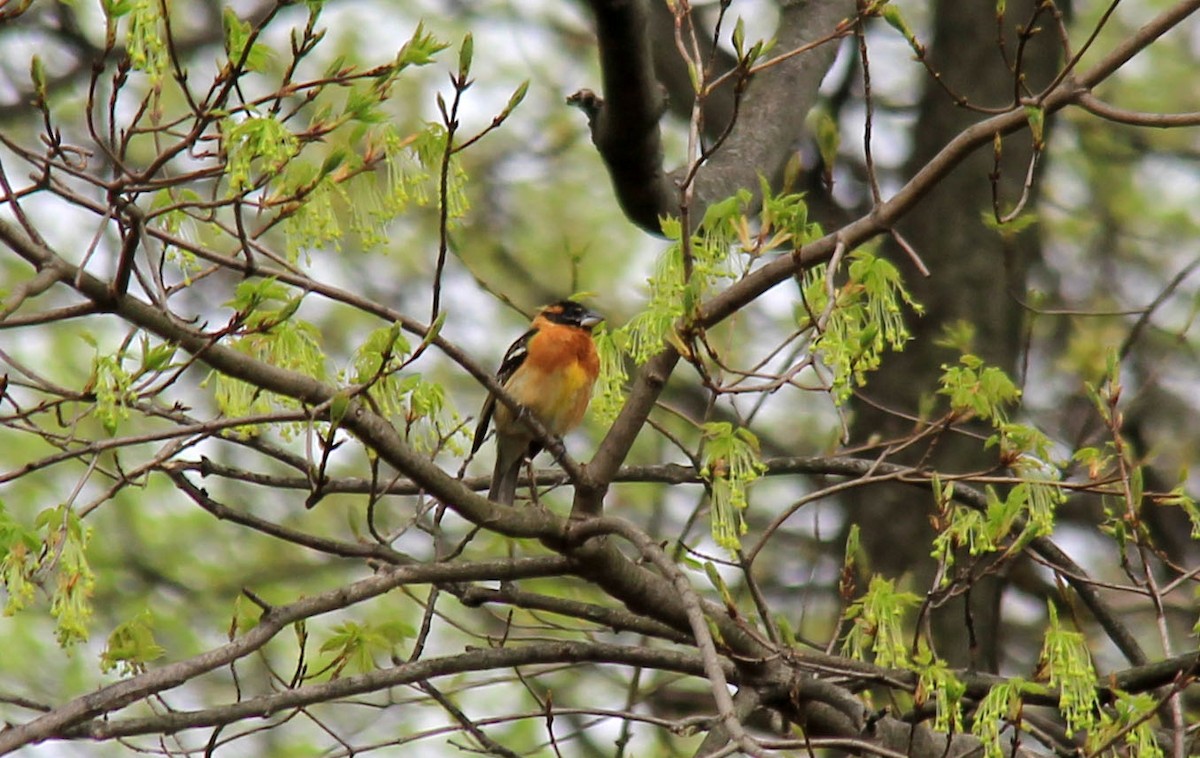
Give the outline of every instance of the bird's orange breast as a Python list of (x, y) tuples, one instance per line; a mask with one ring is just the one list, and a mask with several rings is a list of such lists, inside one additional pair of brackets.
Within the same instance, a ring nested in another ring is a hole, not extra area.
[[(530, 341), (526, 361), (508, 382), (506, 388), (519, 402), (537, 416), (550, 432), (560, 436), (578, 425), (586, 412), (599, 366), (599, 361), (591, 335), (580, 329), (557, 327), (539, 331)], [(506, 431), (513, 425), (513, 417), (508, 408), (501, 405), (496, 412), (497, 430)]]

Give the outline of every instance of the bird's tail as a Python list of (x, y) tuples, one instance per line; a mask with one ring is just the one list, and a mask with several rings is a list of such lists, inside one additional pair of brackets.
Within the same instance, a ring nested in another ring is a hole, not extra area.
[(505, 455), (498, 453), (493, 473), (491, 487), (488, 495), (488, 499), (499, 504), (510, 506), (514, 504), (517, 485), (524, 457), (520, 455), (515, 456)]

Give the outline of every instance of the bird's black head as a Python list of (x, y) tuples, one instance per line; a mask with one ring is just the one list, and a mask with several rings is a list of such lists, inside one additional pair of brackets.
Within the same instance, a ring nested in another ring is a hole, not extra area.
[(539, 315), (549, 321), (555, 323), (583, 328), (589, 331), (595, 326), (604, 320), (602, 316), (578, 303), (570, 300), (563, 300), (546, 306), (541, 310)]

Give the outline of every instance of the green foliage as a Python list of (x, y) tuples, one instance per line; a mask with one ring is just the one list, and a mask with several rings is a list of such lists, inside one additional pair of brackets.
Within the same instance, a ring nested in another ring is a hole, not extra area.
[(661, 351), (668, 334), (673, 335), (676, 321), (682, 317), (685, 311), (685, 302), (692, 303), (684, 277), (683, 253), (680, 245), (674, 242), (659, 258), (654, 273), (647, 282), (649, 289), (647, 307), (619, 330), (623, 339), (613, 344), (624, 344), (637, 364), (641, 365)]
[(1008, 421), (1008, 408), (1020, 399), (1020, 391), (1004, 372), (986, 364), (974, 354), (964, 354), (957, 365), (944, 365), (939, 393), (949, 396), (952, 412), (965, 417), (975, 417), (990, 421), (997, 431), (987, 440), (987, 447), (999, 447), (1002, 460), (1021, 481), (1009, 488), (1002, 498), (991, 485), (987, 489), (987, 505), (985, 513), (951, 502), (952, 486), (933, 482), (939, 508), (938, 535), (934, 538), (932, 555), (948, 568), (953, 565), (957, 548), (965, 548), (972, 557), (1004, 548), (1015, 526), (1022, 524), (1021, 532), (1005, 547), (1012, 555), (1032, 539), (1052, 533), (1056, 508), (1066, 499), (1060, 486), (1061, 472), (1057, 465), (1048, 461), (1052, 457), (1051, 442), (1045, 434), (1034, 427)]
[(234, 600), (234, 605), (229, 628), (229, 636), (231, 640), (239, 634), (244, 634), (257, 626), (261, 619), (263, 611), (261, 607), (252, 602), (243, 594), (238, 594)]
[(1006, 406), (1014, 404), (1020, 399), (1021, 392), (1001, 368), (986, 365), (977, 355), (965, 354), (960, 357), (959, 365), (943, 365), (939, 393), (949, 397), (952, 411), (963, 416), (973, 416), (1000, 424), (1006, 421)]
[[(229, 195), (234, 195), (263, 181), (268, 181), (277, 176), (299, 151), (300, 145), (298, 138), (282, 123), (271, 115), (249, 117), (239, 121), (226, 119), (224, 131), (224, 146), (227, 156), (226, 174), (229, 182)], [(259, 161), (258, 179), (253, 175), (253, 163)]]
[(44, 557), (37, 570), (44, 575), (53, 573), (55, 580), (54, 587), (50, 594), (51, 600), (50, 613), (56, 620), (56, 638), (63, 647), (88, 640), (88, 625), (92, 616), (91, 597), (94, 589), (95, 579), (86, 557), (86, 550), (92, 531), (83, 527), (78, 515), (68, 504), (41, 511), (34, 525), (44, 532)]
[[(388, 182), (380, 212), (389, 221), (408, 207), (410, 202), (425, 206), (437, 198), (435, 178), (439, 170), (448, 135), (440, 124), (428, 124), (425, 129), (405, 139), (391, 126), (381, 127), (372, 133), (386, 159)], [(469, 206), (465, 191), (467, 175), (456, 153), (450, 157), (446, 198), (448, 222), (452, 223), (464, 215)]]
[(734, 553), (740, 546), (740, 536), (747, 531), (742, 515), (748, 504), (747, 488), (767, 470), (760, 458), (760, 449), (757, 437), (747, 429), (724, 422), (711, 422), (703, 425), (704, 447), (703, 455), (704, 463), (700, 474), (709, 484), (712, 505), (711, 526), (713, 537), (717, 544)]
[(102, 355), (99, 350), (99, 346), (94, 337), (88, 332), (82, 332), (81, 337), (95, 349), (91, 373), (84, 391), (93, 393), (96, 401), (91, 407), (90, 412), (101, 424), (107, 433), (111, 435), (115, 434), (120, 423), (130, 417), (129, 406), (136, 401), (136, 393), (132, 391), (133, 378), (124, 368), (124, 348), (112, 355)]
[(22, 610), (34, 599), (36, 587), (32, 580), (39, 563), (38, 552), (42, 543), (36, 531), (27, 528), (7, 512), (4, 502), (0, 501), (0, 553), (3, 557), (0, 561), (0, 579), (8, 595), (4, 610), (5, 616), (10, 616)]
[(1049, 621), (1039, 662), (1039, 668), (1045, 671), (1050, 688), (1058, 687), (1060, 693), (1059, 708), (1066, 722), (1067, 735), (1072, 736), (1076, 730), (1090, 731), (1097, 723), (1099, 704), (1096, 692), (1097, 678), (1084, 637), (1081, 633), (1068, 630), (1060, 626), (1054, 603), (1048, 603)]
[[(356, 104), (352, 95), (343, 118), (372, 123), (360, 142), (352, 130), (345, 134), (340, 130), (326, 139), (338, 145), (320, 166), (302, 159), (292, 159), (286, 166), (270, 201), (283, 207), (288, 254), (294, 261), (301, 252), (329, 245), (339, 251), (345, 235), (338, 210), (348, 211), (350, 230), (357, 234), (363, 249), (374, 248), (388, 241), (387, 226), (414, 204), (423, 208), (438, 199), (437, 178), (448, 134), (440, 124), (428, 124), (418, 133), (404, 136), (395, 125), (365, 116), (365, 108), (380, 105), (382, 96), (376, 93)], [(447, 180), (448, 222), (452, 228), (468, 207), (465, 191), (467, 176), (457, 155), (451, 155)], [(381, 160), (386, 170), (378, 174), (362, 170), (369, 164)], [(349, 142), (337, 142), (338, 137)]]
[(121, 423), (130, 418), (130, 409), (138, 400), (137, 386), (140, 380), (168, 369), (177, 349), (173, 344), (162, 343), (152, 346), (145, 334), (140, 337), (140, 353), (136, 370), (131, 373), (125, 366), (130, 357), (127, 344), (123, 344), (116, 353), (109, 355), (101, 354), (97, 341), (91, 332), (80, 332), (80, 337), (95, 349), (91, 370), (83, 392), (94, 395), (94, 401), (88, 408), (89, 413), (98, 420), (109, 435), (115, 435)]
[(129, 14), (132, 10), (134, 0), (101, 0), (101, 5), (107, 19), (111, 21)]
[(951, 322), (942, 325), (942, 334), (934, 340), (934, 344), (938, 346), (948, 348), (960, 354), (973, 353), (976, 334), (976, 326), (966, 319), (957, 319)]
[(918, 683), (915, 695), (916, 705), (921, 706), (933, 699), (936, 705), (935, 729), (942, 732), (961, 733), (963, 729), (962, 699), (966, 691), (966, 685), (957, 678), (944, 661), (935, 657), (926, 642), (922, 639), (912, 664), (918, 674)]
[(353, 361), (354, 371), (352, 381), (356, 384), (373, 387), (378, 393), (377, 399), (383, 412), (390, 414), (396, 412), (398, 405), (393, 400), (398, 396), (395, 385), (397, 378), (395, 373), (412, 351), (411, 346), (402, 333), (400, 323), (385, 327), (381, 327), (373, 331), (357, 350)]
[[(119, 10), (128, 11), (130, 18), (126, 45), (130, 62), (135, 70), (146, 72), (154, 83), (161, 79), (167, 65), (167, 49), (162, 27), (162, 6), (158, 0), (132, 0), (132, 3)], [(113, 12), (112, 17), (119, 15)]]
[(252, 28), (250, 22), (241, 20), (232, 8), (226, 7), (223, 11), (222, 18), (225, 37), (225, 48), (231, 65), (238, 66), (247, 71), (262, 71), (269, 61), (272, 51), (261, 42), (251, 42)]
[(56, 639), (64, 647), (88, 640), (88, 627), (92, 614), (91, 598), (95, 583), (94, 576), (85, 554), (92, 530), (84, 528), (77, 514), (67, 505), (48, 508), (37, 514), (32, 530), (12, 517), (0, 503), (0, 578), (8, 597), (3, 614), (10, 616), (22, 611), (34, 600), (36, 587), (47, 587), (53, 579), (53, 587), (49, 590), (51, 615), (56, 619)]
[(975, 712), (971, 731), (980, 741), (985, 751), (984, 758), (1002, 758), (1005, 754), (1001, 741), (1000, 734), (1005, 722), (1016, 723), (1020, 716), (1022, 704), (1022, 694), (1032, 686), (1024, 680), (1017, 677), (992, 687), (980, 702)]
[[(245, 280), (237, 286), (234, 299), (225, 304), (237, 310), (237, 320), (244, 325), (242, 336), (230, 343), (230, 347), (274, 366), (296, 371), (318, 378), (325, 378), (324, 354), (319, 343), (319, 333), (313, 325), (292, 319), (303, 299), (272, 278)], [(213, 371), (205, 381), (215, 381), (214, 393), (219, 407), (226, 416), (240, 416), (252, 413), (268, 414), (275, 407), (297, 408), (296, 401), (260, 391), (255, 385)]]
[(919, 41), (903, 16), (900, 9), (895, 5), (888, 3), (884, 1), (876, 4), (882, 6), (880, 12), (885, 21), (903, 36), (918, 59), (924, 56), (924, 47)]
[(148, 373), (157, 373), (169, 368), (177, 350), (177, 346), (169, 343), (161, 343), (152, 347), (147, 336), (141, 335), (141, 361), (137, 373), (138, 377)]
[(35, 103), (44, 105), (47, 94), (47, 82), (44, 64), (40, 56), (35, 55), (31, 58), (30, 67), (30, 78), (34, 88), (34, 95)]
[(908, 647), (905, 642), (902, 620), (906, 612), (918, 606), (922, 599), (913, 593), (897, 591), (893, 580), (874, 575), (871, 579), (867, 592), (847, 607), (843, 618), (852, 624), (841, 647), (852, 658), (865, 661), (871, 659), (880, 667), (907, 667), (909, 663)]
[(733, 279), (736, 275), (728, 265), (732, 230), (727, 223), (736, 211), (739, 202), (748, 202), (750, 193), (744, 192), (738, 196), (710, 206), (697, 232), (684, 245), (682, 227), (678, 219), (663, 219), (663, 232), (673, 242), (659, 259), (654, 275), (648, 280), (649, 294), (647, 309), (630, 321), (624, 328), (634, 360), (640, 365), (658, 353), (668, 335), (672, 334), (676, 322), (692, 311), (718, 279)]
[(832, 372), (831, 392), (835, 402), (841, 404), (848, 399), (853, 388), (865, 385), (867, 373), (879, 368), (884, 350), (901, 351), (910, 335), (903, 321), (902, 302), (919, 315), (923, 309), (910, 298), (894, 265), (864, 248), (850, 254), (847, 282), (836, 288), (831, 302), (827, 266), (817, 266), (804, 273), (802, 291), (806, 308), (798, 320), (802, 328), (816, 326), (817, 335), (813, 342), (813, 351)]
[[(739, 16), (736, 20), (733, 32), (731, 36), (731, 43), (741, 66), (747, 69), (751, 67), (773, 48), (775, 43), (775, 39), (765, 40), (757, 40), (747, 49), (745, 45), (745, 24), (743, 18)], [(693, 70), (695, 67), (690, 60), (689, 65), (694, 86), (699, 90), (699, 74)]]
[(840, 132), (838, 124), (826, 110), (822, 109), (815, 115), (815, 132), (818, 148), (822, 161), (829, 170), (836, 165), (840, 146)]
[(870, 573), (870, 558), (862, 548), (860, 534), (861, 530), (858, 524), (851, 524), (847, 534), (841, 569), (838, 589), (841, 597), (848, 598), (854, 595), (858, 574), (866, 575)]
[[(752, 234), (746, 210), (754, 198), (748, 190), (710, 205), (696, 231), (684, 240), (681, 222), (674, 218), (662, 218), (663, 234), (673, 242), (658, 260), (654, 273), (648, 280), (648, 306), (620, 330), (621, 335), (614, 343), (627, 350), (639, 366), (657, 354), (668, 339), (678, 345), (683, 353), (689, 352), (675, 332), (677, 321), (684, 320), (720, 282), (736, 279), (744, 272), (749, 260), (786, 245), (798, 247), (820, 233), (820, 226), (808, 221), (807, 208), (800, 193), (773, 195), (764, 181), (762, 187), (762, 210), (759, 216), (757, 234)], [(735, 243), (740, 246), (745, 258), (732, 255)]]
[(723, 605), (732, 613), (736, 613), (737, 604), (727, 584), (721, 576), (715, 564), (710, 561), (705, 561), (703, 564), (703, 570), (712, 587), (717, 591), (721, 598)]
[[(993, 551), (997, 548), (998, 539), (990, 519), (978, 511), (952, 502), (949, 497), (943, 494), (936, 497), (940, 512), (938, 522), (939, 530), (933, 541), (932, 556), (947, 567), (952, 566), (956, 547), (966, 547), (972, 556)], [(995, 493), (989, 489), (989, 513)], [(935, 493), (939, 491), (940, 481), (934, 480)], [(943, 585), (950, 580), (949, 576), (943, 574), (942, 581)], [(952, 483), (946, 483), (943, 487), (952, 489)], [(999, 533), (999, 538), (1003, 538), (1007, 531)]]
[(1072, 460), (1086, 467), (1089, 479), (1094, 481), (1100, 479), (1113, 463), (1111, 444), (1106, 444), (1103, 448), (1085, 447), (1077, 449), (1072, 456)]
[(425, 31), (423, 23), (418, 23), (411, 38), (402, 45), (395, 58), (395, 68), (399, 71), (409, 66), (424, 66), (433, 62), (437, 53), (450, 47), (449, 43), (441, 41)]
[(1035, 150), (1043, 150), (1045, 146), (1044, 136), (1045, 132), (1045, 112), (1044, 108), (1034, 105), (1025, 105), (1024, 109), (1027, 121), (1029, 125), (1032, 139)]
[(401, 621), (396, 620), (374, 624), (347, 621), (335, 627), (332, 634), (320, 647), (320, 652), (329, 656), (315, 676), (336, 679), (347, 670), (351, 673), (365, 673), (379, 668), (374, 657), (382, 654), (395, 655), (398, 645), (405, 640), (413, 638), (417, 634), (411, 626)]
[(1162, 758), (1164, 751), (1158, 743), (1151, 722), (1160, 704), (1154, 693), (1131, 694), (1114, 689), (1114, 702), (1101, 713), (1099, 724), (1088, 736), (1087, 743), (1088, 749), (1096, 754), (1111, 748), (1116, 742), (1123, 742), (1128, 749), (1128, 754), (1140, 758)]
[(624, 404), (625, 396), (625, 386), (628, 380), (624, 357), (625, 353), (623, 343), (628, 336), (620, 330), (612, 331), (605, 324), (595, 330), (595, 342), (600, 360), (600, 372), (594, 393), (594, 398), (589, 411), (603, 424), (611, 424), (616, 418)]
[[(964, 548), (973, 557), (1005, 548), (1010, 555), (1016, 553), (1035, 537), (1047, 535), (1053, 530), (1053, 519), (1056, 508), (1064, 499), (1061, 489), (1053, 483), (1026, 480), (1011, 487), (1002, 499), (991, 485), (986, 489), (987, 507), (985, 512), (951, 502), (949, 495), (944, 494), (938, 497), (939, 511), (939, 531), (933, 542), (932, 556), (948, 568), (955, 563), (955, 549)], [(1013, 528), (1020, 522), (1024, 522), (1021, 531), (1005, 547)], [(945, 483), (942, 492), (951, 487), (951, 483)], [(943, 584), (949, 581), (949, 575), (943, 575)], [(935, 493), (940, 483), (934, 480)]]
[(1164, 497), (1160, 498), (1159, 503), (1165, 506), (1172, 506), (1181, 508), (1187, 516), (1191, 524), (1190, 536), (1193, 540), (1200, 539), (1200, 511), (1195, 500), (1186, 491), (1186, 484), (1182, 483), (1173, 489)]
[(1038, 216), (1034, 213), (1022, 213), (1005, 222), (998, 221), (993, 211), (983, 211), (981, 216), (985, 226), (1001, 235), (1006, 240), (1014, 239), (1018, 235), (1038, 222)]
[(144, 672), (147, 664), (163, 656), (166, 652), (155, 640), (153, 633), (155, 620), (153, 615), (147, 608), (127, 621), (117, 626), (109, 636), (105, 650), (101, 653), (100, 664), (101, 670), (106, 673), (116, 669), (119, 675), (126, 676)]
[(1010, 489), (1006, 499), (1005, 512), (1020, 514), (1027, 520), (1021, 535), (1011, 550), (1015, 551), (1027, 544), (1030, 539), (1051, 534), (1054, 527), (1054, 517), (1058, 506), (1065, 502), (1065, 495), (1059, 484), (1058, 470), (1033, 462), (1023, 466), (1013, 466), (1016, 472), (1024, 480)]
[(281, 181), (281, 192), (288, 194), (304, 195), (304, 202), (291, 207), (284, 223), (287, 253), (290, 261), (295, 262), (302, 251), (315, 249), (331, 244), (336, 251), (341, 249), (340, 243), (344, 233), (338, 218), (335, 200), (345, 199), (343, 191), (331, 177), (316, 177), (317, 168), (301, 161), (294, 161), (288, 165)]
[(445, 389), (440, 383), (426, 381), (420, 374), (400, 374), (413, 350), (397, 324), (373, 331), (355, 353), (350, 381), (367, 391), (378, 410), (386, 416), (399, 420), (398, 429), (402, 430), (407, 441), (420, 451), (432, 452), (460, 426), (458, 414), (447, 405)]
[[(324, 354), (320, 347), (318, 331), (313, 325), (305, 322), (284, 321), (273, 326), (268, 330), (247, 335), (231, 343), (231, 347), (257, 360), (282, 368), (297, 371), (315, 377), (324, 377)], [(255, 413), (265, 414), (278, 407), (297, 407), (295, 400), (264, 393), (252, 384), (214, 372), (216, 380), (215, 395), (219, 407), (226, 416), (237, 416)]]
[(748, 222), (743, 214), (724, 221), (733, 225), (745, 253), (756, 258), (770, 252), (782, 249), (798, 249), (824, 235), (820, 224), (809, 220), (807, 204), (802, 193), (786, 192), (774, 193), (766, 180), (760, 176), (760, 193), (762, 197), (762, 209), (759, 215), (757, 232), (751, 242), (748, 232)]
[(464, 37), (460, 48), (459, 57), (459, 75), (462, 80), (466, 81), (470, 73), (470, 69), (473, 58), (474, 47), (473, 42), (473, 36), (468, 32)]

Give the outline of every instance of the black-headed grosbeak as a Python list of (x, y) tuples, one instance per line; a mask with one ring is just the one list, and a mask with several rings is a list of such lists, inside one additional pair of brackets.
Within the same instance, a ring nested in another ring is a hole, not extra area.
[[(576, 302), (565, 300), (544, 307), (532, 321), (531, 328), (511, 345), (504, 357), (496, 378), (514, 400), (535, 415), (548, 432), (561, 436), (581, 422), (590, 400), (593, 386), (599, 372), (599, 361), (591, 330), (604, 319)], [(490, 422), (494, 416), (496, 431), (496, 458), (489, 499), (500, 504), (513, 505), (521, 465), (544, 448), (531, 429), (504, 403), (498, 403), (495, 394), (489, 394), (481, 412), (472, 447), (472, 455), (482, 446)]]

